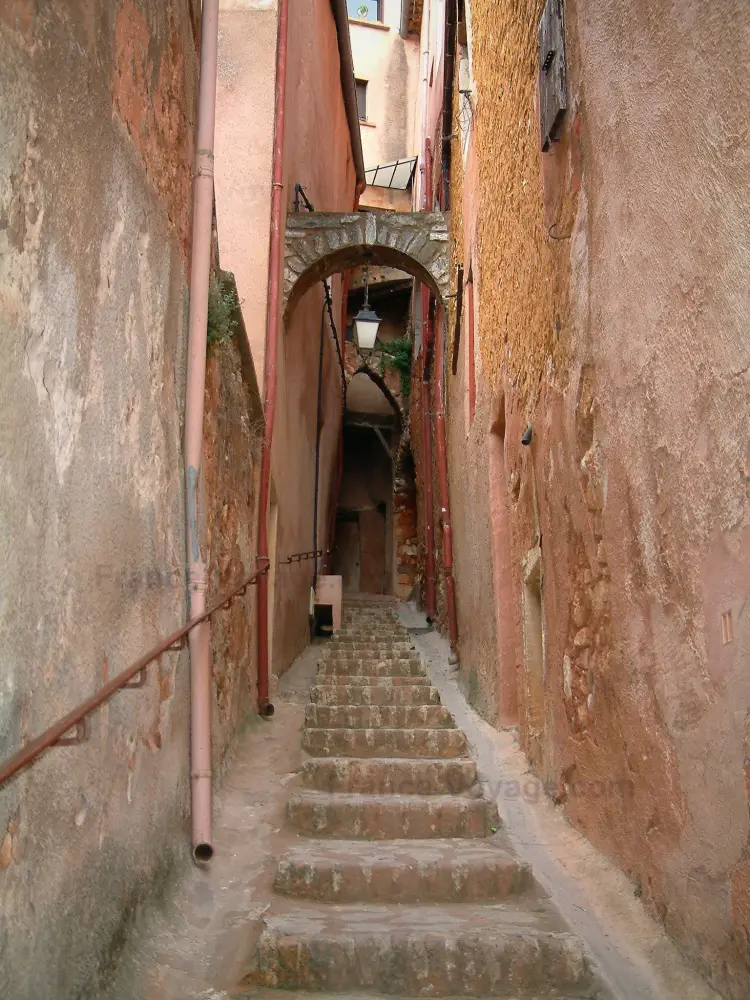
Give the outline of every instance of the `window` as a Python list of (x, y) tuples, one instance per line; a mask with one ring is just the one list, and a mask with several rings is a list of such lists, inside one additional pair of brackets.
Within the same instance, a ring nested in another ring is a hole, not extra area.
[(360, 20), (365, 20), (378, 22), (382, 22), (382, 0), (347, 0), (347, 6), (349, 18)]
[(356, 95), (358, 115), (360, 121), (367, 121), (367, 103), (366, 99), (367, 95), (367, 81), (355, 80), (356, 88)]

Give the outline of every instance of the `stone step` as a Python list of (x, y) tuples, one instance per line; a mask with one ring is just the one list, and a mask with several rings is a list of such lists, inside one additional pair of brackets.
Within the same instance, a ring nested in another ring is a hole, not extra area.
[(366, 902), (398, 903), (461, 902), (497, 901), (528, 892), (534, 885), (530, 867), (512, 854), (491, 842), (456, 839), (452, 840), (420, 840), (365, 843), (358, 841), (308, 841), (291, 849), (279, 862), (274, 887), (278, 893), (299, 898), (339, 903)]
[(350, 628), (343, 626), (332, 633), (330, 641), (334, 642), (338, 639), (352, 640), (356, 642), (369, 642), (373, 640), (377, 642), (389, 642), (395, 639), (401, 642), (412, 642), (411, 634), (402, 628), (395, 628), (391, 625), (372, 625), (366, 628)]
[(466, 756), (467, 744), (463, 732), (458, 729), (348, 729), (308, 728), (303, 731), (303, 748), (313, 756), (322, 756), (428, 758), (452, 758)]
[(431, 706), (427, 705), (342, 705), (328, 706), (317, 704), (307, 704), (304, 724), (313, 728), (362, 728), (366, 729), (389, 728), (455, 728), (455, 724), (448, 710), (440, 705)]
[(438, 689), (426, 684), (419, 684), (408, 686), (377, 685), (333, 684), (318, 684), (311, 689), (311, 702), (320, 705), (440, 705), (440, 697)]
[(391, 657), (387, 659), (378, 659), (377, 657), (355, 658), (336, 657), (318, 662), (318, 676), (334, 676), (343, 677), (360, 675), (371, 676), (395, 677), (400, 676), (418, 676), (424, 678), (425, 674), (420, 659), (416, 657)]
[(316, 681), (317, 685), (332, 685), (336, 686), (351, 685), (392, 687), (409, 686), (424, 686), (427, 682), (426, 677), (421, 675), (400, 677), (386, 676), (361, 675), (341, 676), (331, 673), (317, 676)]
[(391, 637), (406, 638), (410, 635), (408, 631), (393, 623), (380, 623), (374, 622), (372, 623), (344, 624), (332, 634), (336, 637), (343, 636), (367, 636), (374, 635)]
[(371, 653), (383, 657), (391, 655), (404, 654), (416, 655), (414, 645), (408, 642), (393, 642), (332, 640), (323, 647), (324, 654), (322, 658), (335, 655), (358, 656)]
[(334, 757), (307, 760), (301, 771), (302, 782), (306, 787), (329, 792), (345, 792), (371, 794), (437, 795), (442, 794), (458, 794), (468, 791), (477, 781), (476, 763), (470, 758), (447, 759), (397, 759)]
[(355, 989), (378, 990), (390, 995), (444, 997), (452, 996), (551, 997), (570, 991), (581, 997), (594, 986), (591, 968), (579, 938), (560, 929), (558, 922), (546, 910), (531, 911), (498, 904), (479, 906), (312, 906), (295, 901), (291, 910), (266, 914), (259, 944), (259, 976), (262, 985), (282, 988), (339, 991)]
[(487, 838), (498, 829), (500, 822), (495, 803), (484, 799), (453, 795), (424, 796), (420, 795), (366, 795), (346, 793), (332, 793), (304, 790), (293, 795), (288, 803), (287, 814), (292, 827), (305, 834), (316, 837), (385, 840), (439, 838)]
[[(304, 990), (286, 989), (281, 1000), (392, 1000), (391, 996), (385, 993), (370, 991), (365, 992), (355, 989), (335, 992), (317, 991), (313, 992)], [(582, 997), (586, 1000), (614, 1000), (611, 994), (603, 990), (586, 988), (583, 992), (577, 989), (572, 992), (561, 993), (555, 990), (549, 993), (540, 994), (536, 991), (535, 996), (544, 1000), (578, 1000)], [(254, 987), (246, 994), (254, 1000), (280, 1000), (278, 991), (273, 988), (265, 987)], [(516, 996), (512, 1000), (528, 1000), (528, 993), (523, 999)], [(244, 998), (245, 994), (240, 991), (237, 998)]]

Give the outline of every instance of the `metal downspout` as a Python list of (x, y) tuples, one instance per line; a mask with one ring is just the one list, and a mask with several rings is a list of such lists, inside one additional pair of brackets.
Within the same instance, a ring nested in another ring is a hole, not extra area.
[(423, 497), (425, 544), (425, 603), (428, 620), (433, 621), (436, 617), (434, 569), (434, 522), (432, 476), (432, 444), (430, 410), (430, 368), (432, 348), (432, 326), (429, 316), (430, 291), (424, 284), (421, 288), (423, 353), (422, 352), (421, 420), (424, 484)]
[[(276, 404), (278, 347), (280, 323), (280, 307), (283, 242), (282, 224), (283, 204), (284, 146), (286, 99), (286, 75), (288, 39), (289, 0), (279, 0), (279, 14), (277, 44), (275, 96), (275, 129), (273, 149), (268, 294), (264, 373), (264, 397), (265, 427), (261, 464), (258, 536), (258, 561), (268, 561), (268, 506), (270, 485), (271, 457)], [(269, 635), (268, 578), (265, 574), (259, 581), (257, 599), (258, 659), (258, 709), (261, 715), (270, 716), (275, 711), (269, 700)]]
[(458, 639), (455, 586), (453, 573), (452, 532), (448, 473), (444, 401), (444, 319), (443, 310), (436, 315), (435, 352), (434, 408), (436, 424), (437, 465), (443, 535), (443, 568), (450, 642), (452, 649), (455, 653)]
[[(211, 252), (214, 175), (213, 171), (218, 37), (218, 0), (204, 0), (201, 24), (200, 74), (193, 195), (193, 216), (184, 443), (186, 490), (186, 545), (189, 618), (201, 615), (206, 607), (207, 573), (200, 549), (198, 509), (198, 491), (202, 454), (209, 280)], [(212, 856), (211, 700), (210, 625), (205, 621), (191, 630), (188, 637), (191, 674), (191, 798), (193, 856), (196, 861), (207, 862)]]
[[(332, 573), (335, 542), (338, 507), (343, 477), (345, 406), (342, 413), (338, 453), (329, 524), (328, 547), (328, 571)], [(348, 292), (351, 272), (348, 270), (343, 274), (342, 289), (341, 318), (340, 331), (342, 358), (345, 354), (345, 336), (348, 307)], [(365, 187), (365, 181), (357, 181), (353, 205), (353, 212), (358, 212), (360, 199)]]

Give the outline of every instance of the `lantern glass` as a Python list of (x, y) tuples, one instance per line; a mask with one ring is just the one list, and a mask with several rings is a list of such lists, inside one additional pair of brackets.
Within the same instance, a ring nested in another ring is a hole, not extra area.
[(354, 323), (355, 335), (358, 347), (361, 350), (371, 351), (374, 348), (380, 323), (380, 319), (374, 311), (368, 308), (362, 308), (354, 318)]

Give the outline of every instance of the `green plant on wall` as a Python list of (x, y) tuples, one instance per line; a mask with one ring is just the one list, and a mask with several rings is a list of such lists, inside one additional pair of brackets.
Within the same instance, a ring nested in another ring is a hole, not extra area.
[(237, 321), (234, 317), (235, 310), (240, 306), (235, 289), (224, 285), (220, 275), (212, 274), (209, 284), (207, 334), (207, 343), (208, 347), (227, 341), (232, 337), (237, 326)]
[(384, 376), (387, 368), (395, 369), (400, 374), (401, 394), (405, 398), (409, 395), (412, 357), (412, 346), (410, 338), (405, 337), (379, 343), (381, 376)]

